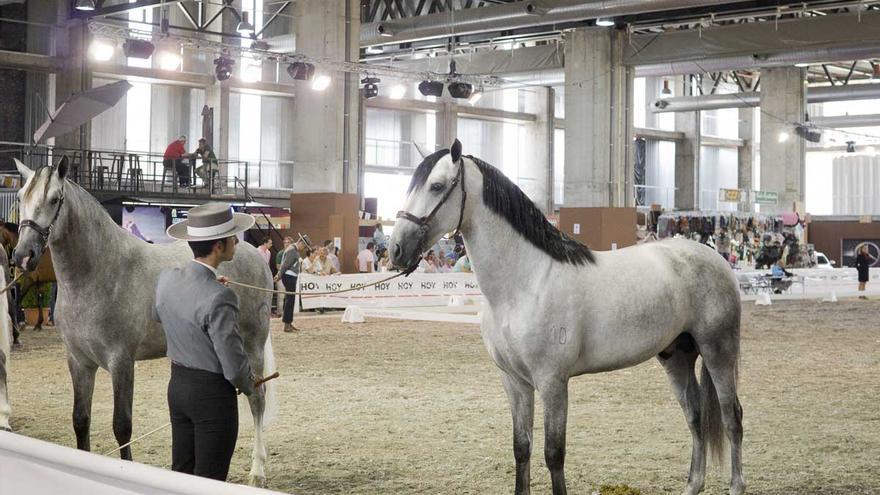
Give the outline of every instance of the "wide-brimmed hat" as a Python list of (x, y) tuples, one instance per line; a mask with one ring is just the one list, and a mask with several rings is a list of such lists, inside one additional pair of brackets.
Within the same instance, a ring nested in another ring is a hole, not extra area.
[(193, 241), (204, 241), (220, 239), (232, 236), (247, 230), (254, 225), (255, 220), (251, 215), (234, 212), (230, 204), (220, 203), (209, 203), (191, 208), (188, 212), (187, 220), (180, 222), (169, 227), (166, 232), (168, 236), (178, 240)]

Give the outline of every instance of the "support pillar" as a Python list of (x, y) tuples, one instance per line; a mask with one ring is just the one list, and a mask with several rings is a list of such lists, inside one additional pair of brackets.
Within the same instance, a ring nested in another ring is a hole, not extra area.
[[(358, 173), (358, 74), (329, 72), (319, 66), (315, 76), (326, 75), (332, 78), (330, 86), (324, 91), (311, 90), (311, 81), (298, 82), (291, 139), (296, 143), (294, 154), (293, 188), (297, 192), (357, 192), (359, 180)], [(297, 53), (312, 57), (352, 61), (358, 58), (360, 25), (359, 4), (356, 0), (298, 0), (293, 6), (294, 29)]]
[[(91, 72), (86, 61), (90, 37), (86, 23), (79, 19), (69, 19), (69, 15), (70, 2), (59, 2), (59, 19), (68, 19), (61, 22), (64, 27), (56, 31), (57, 35), (55, 42), (55, 55), (64, 60), (64, 68), (56, 74), (55, 96), (56, 106), (60, 106), (67, 98), (74, 94), (92, 88)], [(86, 123), (77, 131), (70, 132), (56, 138), (55, 143), (56, 147), (71, 149), (87, 149), (90, 145), (90, 123)]]
[(526, 160), (521, 160), (518, 175), (518, 182), (521, 188), (540, 209), (546, 215), (553, 212), (553, 205), (552, 192), (553, 188), (552, 173), (552, 141), (554, 126), (554, 92), (551, 87), (536, 88), (535, 108), (526, 108), (526, 112), (536, 114), (536, 120), (526, 126), (526, 138), (528, 142), (527, 148), (529, 152)]
[(566, 81), (565, 186), (564, 199), (566, 207), (593, 207), (624, 206), (632, 196), (628, 172), (631, 168), (630, 146), (632, 130), (629, 123), (627, 101), (632, 79), (632, 71), (621, 63), (625, 36), (617, 31), (600, 28), (582, 28), (566, 34), (565, 45), (565, 75)]
[[(675, 153), (675, 208), (679, 210), (696, 210), (699, 206), (699, 182), (701, 135), (701, 112), (696, 111), (692, 112), (675, 112), (675, 130), (684, 134), (684, 138), (676, 142)], [(680, 78), (675, 91), (675, 95), (689, 95), (688, 87), (684, 78)]]
[[(450, 148), (454, 141), (458, 136), (458, 117), (456, 104), (450, 101), (442, 101), (443, 106), (441, 111), (437, 114), (436, 127), (436, 145), (435, 149), (446, 149)], [(448, 95), (443, 98), (451, 98)]]
[[(806, 108), (805, 72), (803, 68), (789, 67), (761, 69), (761, 136), (760, 159), (761, 190), (777, 192), (779, 201), (776, 207), (762, 207), (762, 211), (792, 211), (795, 203), (803, 204), (805, 200), (805, 174), (806, 148), (804, 140), (795, 135), (791, 122), (803, 122)], [(782, 139), (783, 133), (787, 134), (787, 139)]]
[[(738, 148), (738, 189), (748, 192), (752, 190), (753, 178), (753, 174), (755, 131), (753, 123), (754, 119), (754, 108), (748, 107), (738, 109), (739, 129), (739, 138), (743, 141), (743, 145)], [(751, 198), (747, 198), (749, 202), (740, 203), (739, 210), (748, 212), (752, 210)]]

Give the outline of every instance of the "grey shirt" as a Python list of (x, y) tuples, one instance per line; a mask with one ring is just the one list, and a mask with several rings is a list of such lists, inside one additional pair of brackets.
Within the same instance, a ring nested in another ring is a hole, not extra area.
[(185, 367), (221, 374), (232, 384), (249, 396), (254, 390), (254, 379), (238, 328), (238, 298), (234, 292), (217, 281), (214, 272), (208, 267), (195, 262), (191, 262), (179, 267), (164, 269), (160, 275), (156, 291), (156, 302), (153, 308), (153, 318), (161, 323), (166, 335), (168, 357), (172, 362)]
[(291, 246), (284, 251), (281, 264), (278, 270), (278, 274), (283, 275), (289, 270), (298, 275), (300, 271), (300, 260), (298, 251), (295, 247)]

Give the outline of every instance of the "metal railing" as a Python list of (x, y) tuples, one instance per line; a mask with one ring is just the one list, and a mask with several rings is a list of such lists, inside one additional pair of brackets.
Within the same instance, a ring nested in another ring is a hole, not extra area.
[[(150, 153), (92, 149), (78, 150), (42, 146), (30, 147), (16, 143), (0, 142), (0, 156), (17, 158), (32, 169), (54, 163), (63, 155), (70, 159), (67, 177), (91, 192), (113, 192), (158, 195), (176, 197), (200, 197), (232, 199), (246, 199), (249, 180), (249, 163), (241, 161), (217, 160), (213, 166), (200, 159), (180, 159), (179, 164), (188, 171), (181, 176), (178, 171), (178, 161), (164, 162), (162, 155)], [(244, 178), (229, 173), (233, 172), (244, 172)]]

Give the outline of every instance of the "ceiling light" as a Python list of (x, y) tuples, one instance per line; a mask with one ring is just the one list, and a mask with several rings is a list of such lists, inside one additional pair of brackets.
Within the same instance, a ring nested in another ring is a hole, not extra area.
[(366, 47), (365, 52), (364, 53), (374, 55), (379, 54), (383, 54), (384, 52), (384, 47), (380, 45), (379, 46), (375, 45)]
[(149, 59), (153, 54), (155, 47), (151, 42), (143, 40), (133, 39), (128, 39), (123, 44), (123, 50), (126, 57), (128, 58)]
[(596, 20), (595, 24), (598, 26), (603, 27), (611, 27), (615, 26), (615, 21), (611, 18), (603, 18), (601, 17)]
[(802, 138), (807, 141), (815, 143), (820, 143), (822, 135), (821, 131), (817, 128), (810, 126), (798, 124), (795, 128), (795, 133)]
[(390, 93), (390, 99), (402, 99), (406, 93), (406, 86), (400, 84), (392, 86)]
[(778, 142), (781, 143), (787, 142), (790, 136), (789, 133), (785, 131), (781, 131), (778, 135)]
[(797, 63), (793, 65), (796, 67), (801, 68), (805, 68), (810, 66), (810, 63), (807, 63), (803, 62), (801, 63)]
[(473, 92), (468, 100), (469, 104), (473, 106), (481, 99), (483, 95), (483, 91), (482, 87), (477, 90)]
[(470, 98), (473, 91), (473, 87), (471, 84), (464, 82), (457, 81), (448, 84), (447, 89), (449, 93), (453, 98), (466, 99)]
[(93, 59), (100, 62), (105, 62), (111, 60), (114, 54), (115, 48), (114, 44), (106, 40), (96, 39), (91, 43), (90, 52)]
[(669, 87), (669, 80), (664, 78), (663, 83), (663, 87), (660, 93), (660, 97), (661, 99), (670, 97), (672, 96), (672, 92), (670, 88)]
[(443, 83), (439, 81), (423, 81), (417, 86), (422, 95), (427, 96), (433, 96), (438, 97), (442, 96), (443, 88)]
[(218, 81), (222, 81), (227, 80), (232, 76), (233, 70), (234, 60), (227, 57), (222, 56), (214, 60), (215, 66), (215, 75)]
[(380, 36), (385, 37), (392, 37), (394, 34), (388, 27), (382, 24), (381, 24), (377, 27), (377, 31)]
[(82, 11), (93, 11), (96, 9), (96, 5), (95, 0), (77, 0), (75, 4), (75, 10)]
[(322, 74), (314, 77), (312, 84), (312, 89), (318, 91), (322, 91), (326, 90), (329, 86), (331, 82), (330, 76)]
[(236, 30), (240, 35), (245, 36), (249, 36), (255, 33), (254, 27), (248, 20), (248, 11), (241, 11), (241, 19), (237, 26)]
[(181, 64), (182, 58), (179, 52), (179, 47), (174, 46), (161, 51), (159, 57), (159, 65), (162, 70), (172, 71), (177, 69)]
[(287, 67), (286, 71), (291, 78), (295, 80), (309, 80), (313, 78), (315, 70), (315, 68), (313, 64), (302, 62), (293, 62)]
[(360, 82), (364, 83), (363, 91), (363, 95), (365, 99), (369, 99), (378, 96), (379, 90), (377, 85), (380, 81), (380, 79), (373, 77), (366, 77)]
[(855, 142), (853, 141), (847, 141), (846, 144), (847, 146), (846, 151), (849, 153), (853, 153), (856, 151), (855, 148)]

